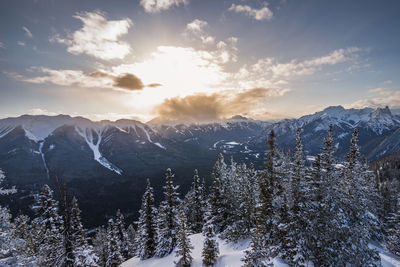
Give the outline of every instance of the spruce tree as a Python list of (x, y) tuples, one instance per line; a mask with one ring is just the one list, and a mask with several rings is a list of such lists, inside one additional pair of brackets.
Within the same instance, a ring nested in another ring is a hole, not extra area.
[(177, 260), (179, 261), (175, 262), (176, 266), (181, 267), (190, 267), (192, 262), (193, 258), (191, 255), (191, 251), (193, 247), (188, 236), (188, 228), (185, 215), (184, 212), (180, 212), (179, 219), (179, 226), (177, 234), (177, 243), (176, 256), (180, 258)]
[[(290, 263), (298, 266), (302, 266), (308, 257), (309, 253), (306, 245), (307, 239), (307, 235), (306, 233), (309, 222), (306, 210), (307, 208), (307, 196), (310, 192), (309, 181), (307, 181), (306, 172), (304, 150), (301, 135), (301, 130), (300, 127), (297, 131), (296, 142), (294, 153), (293, 162), (288, 163), (289, 170), (285, 174), (290, 176), (290, 184), (289, 184), (287, 196), (291, 198), (288, 204), (289, 211), (283, 210), (284, 222), (281, 222), (285, 231), (284, 236), (282, 239), (280, 252), (283, 259)], [(285, 216), (285, 212), (287, 212), (287, 216)]]
[(203, 224), (203, 219), (205, 207), (205, 201), (203, 198), (203, 191), (197, 169), (194, 171), (194, 175), (191, 189), (189, 191), (185, 197), (184, 202), (184, 208), (187, 219), (188, 226), (195, 234), (201, 232)]
[(98, 258), (97, 263), (98, 261), (99, 266), (106, 266), (107, 261), (108, 257), (108, 246), (107, 231), (104, 226), (100, 226), (100, 227), (96, 229), (95, 237), (94, 237), (93, 241), (94, 251)]
[(156, 251), (156, 256), (163, 257), (171, 253), (176, 246), (177, 241), (176, 236), (178, 228), (178, 209), (180, 202), (177, 191), (178, 187), (173, 185), (173, 175), (171, 169), (167, 169), (166, 176), (166, 184), (164, 187), (164, 200), (161, 202), (158, 213), (159, 217), (157, 235), (158, 239)]
[(81, 212), (78, 206), (77, 198), (73, 197), (71, 203), (70, 216), (71, 234), (70, 236), (72, 244), (74, 260), (74, 266), (80, 267), (80, 266), (84, 267), (97, 266), (98, 257), (95, 253), (93, 247), (88, 242), (81, 220), (81, 215), (80, 217)]
[(131, 245), (126, 228), (125, 227), (125, 220), (123, 215), (118, 208), (116, 216), (116, 225), (118, 233), (118, 239), (120, 244), (121, 252), (122, 256), (127, 259), (130, 255), (130, 249), (132, 245)]
[(118, 229), (113, 219), (110, 219), (108, 223), (107, 234), (107, 255), (108, 257), (106, 263), (106, 267), (117, 267), (125, 260), (120, 252), (121, 250), (118, 238)]
[(208, 199), (210, 207), (210, 211), (216, 228), (216, 232), (222, 232), (225, 228), (227, 224), (227, 220), (229, 216), (229, 210), (227, 201), (225, 193), (225, 185), (224, 183), (227, 170), (225, 169), (227, 168), (222, 155), (223, 154), (219, 154), (218, 159), (213, 168), (212, 173), (212, 183), (210, 189), (210, 194)]
[(388, 249), (398, 256), (400, 256), (400, 195), (398, 198), (396, 212), (392, 213), (392, 214), (389, 218), (388, 232), (387, 239), (387, 245)]
[(38, 251), (37, 252), (39, 264), (41, 266), (54, 266), (62, 264), (64, 257), (66, 254), (65, 250), (63, 233), (64, 229), (64, 223), (62, 218), (58, 212), (58, 202), (53, 197), (53, 192), (48, 185), (44, 185), (33, 208), (38, 216), (34, 220), (34, 224), (36, 224), (38, 229), (36, 242), (37, 242)]
[(154, 256), (156, 248), (157, 241), (156, 228), (157, 230), (156, 219), (157, 213), (154, 204), (153, 188), (150, 185), (149, 179), (147, 179), (147, 185), (146, 190), (142, 198), (142, 203), (141, 208), (139, 212), (139, 219), (137, 223), (137, 230), (135, 239), (136, 249), (136, 253), (142, 260), (150, 258)]
[(0, 206), (0, 266), (10, 267), (15, 266), (29, 266), (33, 267), (38, 265), (37, 259), (35, 255), (31, 255), (26, 240), (21, 237), (21, 233), (16, 233), (21, 229), (17, 229), (15, 224), (11, 220), (11, 215), (8, 209)]
[(205, 238), (203, 242), (202, 259), (203, 265), (208, 266), (213, 266), (216, 262), (219, 256), (219, 247), (214, 230), (215, 226), (213, 224), (213, 220), (211, 219), (209, 214), (205, 214), (206, 222), (203, 227), (203, 236), (205, 236)]
[(136, 230), (135, 230), (133, 225), (131, 224), (130, 224), (127, 229), (127, 234), (129, 242), (130, 247), (129, 248), (129, 257), (132, 257), (136, 255), (137, 246), (136, 243)]

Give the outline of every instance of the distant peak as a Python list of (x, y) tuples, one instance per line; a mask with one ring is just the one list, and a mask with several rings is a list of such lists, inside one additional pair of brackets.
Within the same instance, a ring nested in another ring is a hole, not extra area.
[(248, 118), (240, 115), (236, 115), (234, 116), (233, 116), (227, 120), (248, 120)]
[(326, 112), (338, 112), (343, 111), (346, 109), (343, 106), (339, 105), (337, 106), (330, 106), (324, 109), (323, 111)]
[(385, 108), (382, 108), (378, 107), (375, 112), (374, 116), (376, 117), (383, 116), (392, 116), (392, 114), (388, 106), (385, 106)]

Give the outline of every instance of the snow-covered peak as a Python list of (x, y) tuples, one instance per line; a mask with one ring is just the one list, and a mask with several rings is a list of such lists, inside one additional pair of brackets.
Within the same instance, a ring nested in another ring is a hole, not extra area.
[(80, 117), (76, 117), (74, 118), (68, 115), (47, 116), (45, 115), (24, 115), (14, 118), (8, 118), (0, 120), (0, 128), (8, 128), (20, 126), (24, 129), (27, 137), (32, 140), (36, 142), (44, 139), (51, 134), (54, 130), (63, 125), (82, 125), (87, 124), (92, 122), (87, 119)]
[(384, 107), (386, 108), (382, 108), (378, 107), (373, 115), (373, 118), (377, 119), (382, 118), (392, 118), (392, 114), (388, 106)]

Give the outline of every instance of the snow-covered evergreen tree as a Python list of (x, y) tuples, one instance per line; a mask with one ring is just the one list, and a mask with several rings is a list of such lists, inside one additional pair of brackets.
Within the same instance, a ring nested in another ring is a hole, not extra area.
[(287, 216), (284, 214), (283, 222), (281, 221), (281, 227), (285, 232), (281, 240), (280, 249), (281, 257), (288, 262), (295, 265), (300, 266), (304, 264), (309, 255), (306, 244), (307, 240), (307, 235), (308, 215), (315, 216), (315, 214), (307, 214), (307, 196), (310, 192), (310, 185), (307, 178), (305, 162), (304, 150), (301, 137), (301, 129), (297, 129), (296, 143), (294, 151), (293, 162), (289, 163), (290, 159), (287, 159), (287, 165), (289, 168), (286, 174), (290, 181), (286, 194), (288, 198), (290, 198), (287, 211), (283, 210), (283, 213), (287, 212)]
[(230, 211), (229, 210), (229, 206), (227, 202), (224, 182), (227, 170), (226, 169), (227, 167), (224, 161), (222, 154), (219, 154), (218, 159), (213, 168), (212, 175), (212, 183), (210, 189), (210, 193), (208, 199), (208, 203), (209, 201), (211, 215), (214, 221), (214, 224), (218, 233), (224, 230), (226, 226)]
[(98, 266), (96, 261), (100, 260), (94, 251), (93, 246), (89, 245), (81, 220), (81, 215), (80, 217), (81, 212), (78, 206), (77, 198), (73, 197), (72, 199), (70, 212), (71, 238), (74, 260), (74, 266), (79, 267), (83, 267)]
[(186, 220), (185, 214), (182, 210), (179, 215), (179, 226), (177, 234), (177, 243), (176, 256), (179, 258), (175, 263), (177, 267), (190, 267), (192, 262), (193, 258), (191, 255), (191, 251), (193, 247), (188, 236), (188, 228)]
[(118, 208), (116, 216), (116, 221), (115, 221), (118, 232), (118, 239), (120, 244), (121, 252), (121, 253), (125, 259), (126, 258), (130, 257), (130, 249), (132, 245), (129, 239), (126, 227), (125, 226), (125, 220), (123, 215)]
[(388, 227), (387, 242), (387, 246), (390, 251), (399, 256), (400, 256), (400, 195), (398, 198), (396, 211), (390, 216), (388, 222), (389, 222)]
[(202, 232), (205, 237), (204, 242), (203, 240), (202, 258), (202, 262), (204, 266), (213, 266), (216, 262), (219, 256), (219, 245), (216, 239), (216, 235), (214, 231), (215, 226), (213, 224), (213, 220), (211, 219), (209, 214), (205, 214), (206, 223), (204, 224)]
[(194, 175), (191, 189), (189, 191), (186, 195), (184, 201), (184, 208), (187, 219), (187, 224), (188, 222), (189, 229), (195, 233), (201, 232), (203, 224), (203, 219), (205, 208), (205, 199), (203, 199), (203, 190), (201, 182), (200, 184), (200, 179), (197, 169), (194, 171)]
[(97, 261), (99, 266), (106, 266), (107, 261), (108, 257), (108, 248), (107, 231), (104, 226), (100, 226), (100, 227), (96, 229), (95, 237), (94, 237), (93, 241), (94, 251), (98, 259)]
[(129, 248), (129, 257), (132, 257), (136, 255), (137, 246), (136, 243), (136, 231), (133, 225), (134, 224), (130, 224), (127, 229), (127, 234), (129, 242), (130, 247)]
[[(30, 247), (28, 243), (30, 235), (29, 232), (30, 228), (29, 223), (29, 218), (24, 215), (20, 215), (11, 223), (11, 215), (8, 209), (0, 206), (0, 265), (5, 267), (12, 266), (35, 266), (38, 264), (37, 259)], [(15, 188), (7, 189), (0, 187), (0, 195), (5, 195), (12, 194), (16, 192)], [(5, 178), (4, 172), (0, 168), (0, 185)]]
[(158, 238), (156, 250), (156, 256), (163, 257), (171, 253), (176, 246), (177, 241), (176, 236), (179, 224), (178, 221), (178, 208), (180, 204), (179, 195), (177, 192), (178, 186), (174, 186), (173, 181), (173, 176), (171, 169), (167, 169), (166, 176), (166, 184), (164, 187), (164, 199), (161, 203), (158, 212), (158, 227), (157, 236)]
[(125, 260), (120, 252), (121, 250), (118, 238), (118, 229), (113, 219), (110, 219), (108, 223), (107, 234), (107, 255), (108, 257), (106, 263), (106, 267), (117, 267)]
[(9, 210), (0, 206), (0, 266), (8, 267), (19, 266), (23, 267), (26, 266), (38, 266), (37, 258), (31, 254), (28, 246), (26, 241), (22, 238), (22, 234), (19, 229), (16, 228), (16, 225), (11, 222), (11, 215), (9, 212)]
[(150, 185), (149, 179), (147, 179), (147, 185), (146, 190), (142, 198), (142, 203), (141, 208), (139, 212), (139, 219), (137, 223), (137, 230), (135, 239), (136, 251), (136, 255), (140, 257), (142, 260), (150, 258), (154, 256), (156, 248), (157, 242), (157, 230), (156, 219), (157, 213), (154, 204), (153, 188)]
[(48, 185), (44, 185), (33, 208), (37, 215), (33, 222), (36, 226), (37, 231), (36, 234), (36, 240), (38, 251), (35, 252), (38, 257), (39, 265), (42, 266), (56, 266), (64, 263), (66, 254), (65, 250), (63, 233), (64, 229), (64, 223), (62, 218), (58, 212), (58, 202), (53, 197), (53, 192)]

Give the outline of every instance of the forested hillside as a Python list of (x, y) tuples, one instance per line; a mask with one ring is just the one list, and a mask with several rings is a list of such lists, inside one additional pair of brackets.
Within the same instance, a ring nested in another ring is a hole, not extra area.
[[(58, 188), (62, 197), (59, 201), (54, 199), (52, 189), (45, 185), (32, 208), (36, 215), (33, 220), (22, 214), (13, 219), (6, 208), (1, 208), (2, 224), (1, 229), (2, 237), (1, 264), (5, 266), (36, 266), (117, 266), (129, 258), (136, 257), (139, 262), (152, 258), (163, 258), (175, 253), (176, 266), (190, 266), (193, 259), (192, 234), (201, 233), (204, 237), (202, 249), (202, 261), (205, 266), (212, 266), (219, 263), (221, 241), (240, 244), (247, 240), (248, 247), (240, 259), (242, 266), (266, 266), (271, 262), (279, 262), (299, 266), (306, 266), (312, 263), (316, 266), (380, 266), (383, 250), (379, 252), (370, 244), (376, 244), (400, 256), (400, 204), (398, 183), (394, 180), (379, 180), (360, 153), (358, 142), (358, 130), (354, 129), (345, 161), (338, 161), (333, 155), (335, 151), (333, 132), (331, 125), (324, 139), (323, 152), (310, 161), (305, 160), (301, 131), (297, 131), (296, 144), (292, 153), (285, 153), (277, 148), (274, 131), (268, 134), (264, 168), (260, 169), (219, 156), (212, 170), (212, 184), (208, 189), (199, 173), (195, 169), (191, 188), (185, 196), (180, 196), (172, 170), (167, 168), (162, 200), (159, 206), (155, 205), (153, 188), (149, 179), (142, 200), (138, 222), (126, 226), (123, 213), (119, 212), (108, 221), (108, 225), (99, 227), (92, 236), (82, 226), (78, 200), (63, 187)], [(2, 194), (13, 194), (14, 190), (1, 190)], [(225, 244), (222, 252), (227, 253)]]

